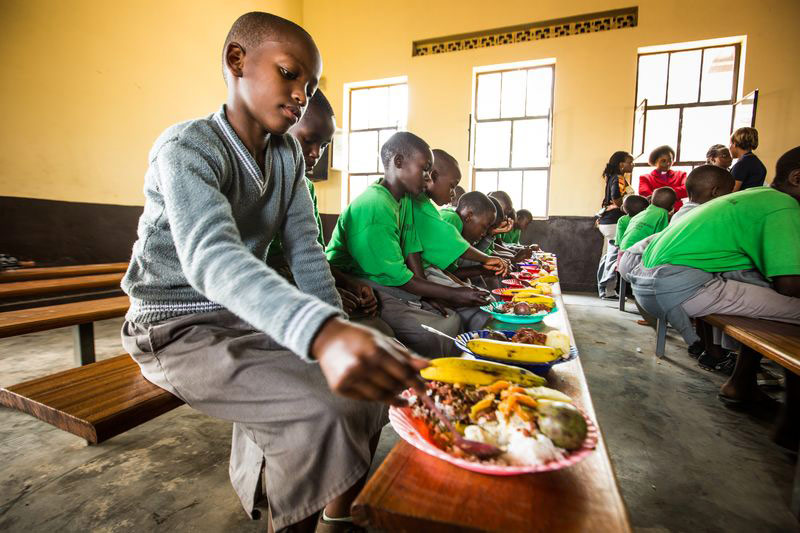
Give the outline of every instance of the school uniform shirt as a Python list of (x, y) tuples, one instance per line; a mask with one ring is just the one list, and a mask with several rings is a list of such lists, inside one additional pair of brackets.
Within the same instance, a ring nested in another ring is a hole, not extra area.
[(519, 244), (521, 235), (521, 230), (516, 228), (504, 234), (501, 234), (501, 239), (504, 243), (515, 244)]
[(409, 254), (423, 251), (413, 223), (413, 210), (411, 198), (405, 194), (398, 202), (380, 181), (372, 184), (348, 206), (339, 218), (326, 251), (328, 262), (343, 271), (384, 286), (399, 287), (410, 281), (414, 275), (404, 262)]
[(630, 215), (624, 214), (617, 222), (617, 227), (614, 241), (618, 247), (622, 240), (626, 230), (630, 223), (631, 219)]
[[(308, 187), (313, 207), (314, 218), (317, 224), (318, 232), (317, 241), (324, 249), (325, 245), (323, 234), (321, 219), (318, 208), (318, 203), (313, 182), (306, 177), (305, 182)], [(284, 254), (280, 236), (276, 236), (273, 240), (269, 247), (267, 260), (268, 264), (277, 264), (275, 263), (285, 264)]]
[(763, 186), (766, 179), (767, 169), (756, 155), (750, 152), (742, 156), (732, 168), (731, 173), (736, 181), (741, 181), (742, 183), (740, 190), (744, 190), (755, 187)]
[(800, 205), (793, 197), (769, 187), (763, 186), (720, 197), (703, 204), (659, 235), (643, 254), (643, 265), (648, 268), (665, 264), (685, 266), (712, 273), (756, 269), (766, 278), (787, 275), (800, 275)]
[(666, 172), (662, 172), (655, 168), (650, 174), (642, 175), (639, 182), (639, 195), (647, 197), (651, 196), (654, 190), (667, 186), (672, 188), (676, 193), (677, 199), (674, 205), (674, 211), (677, 211), (683, 204), (681, 199), (688, 197), (685, 184), (687, 174), (682, 171), (676, 171), (671, 169)]
[(459, 234), (461, 234), (463, 230), (463, 221), (454, 208), (446, 207), (438, 211), (442, 219), (452, 225), (458, 230)]
[(668, 211), (660, 207), (651, 204), (643, 211), (632, 218), (618, 247), (624, 251), (643, 239), (661, 231), (668, 226), (669, 218)]
[(414, 227), (422, 247), (421, 258), (423, 267), (427, 268), (432, 265), (444, 270), (458, 259), (471, 245), (463, 238), (459, 230), (442, 219), (439, 211), (427, 194), (423, 193), (411, 200)]
[(689, 213), (692, 210), (701, 204), (691, 201), (687, 201), (678, 211), (674, 213), (669, 223), (671, 225), (675, 224), (679, 220)]

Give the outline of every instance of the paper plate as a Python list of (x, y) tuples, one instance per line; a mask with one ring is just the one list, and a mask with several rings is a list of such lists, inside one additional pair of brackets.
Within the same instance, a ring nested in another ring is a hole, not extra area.
[(496, 312), (495, 308), (502, 305), (506, 302), (492, 302), (489, 304), (479, 308), (489, 313), (498, 320), (508, 323), (524, 324), (528, 324), (540, 322), (546, 317), (556, 312), (559, 309), (555, 306), (549, 313), (533, 315), (516, 315), (505, 313)]
[[(583, 411), (579, 409), (587, 424), (587, 435), (581, 448), (569, 453), (563, 458), (538, 465), (518, 466), (507, 466), (489, 465), (472, 462), (452, 456), (434, 445), (430, 440), (428, 429), (424, 422), (413, 417), (409, 407), (400, 408), (396, 407), (389, 407), (389, 417), (391, 425), (401, 438), (422, 452), (467, 470), (489, 475), (506, 476), (553, 471), (571, 466), (581, 461), (595, 449), (598, 441), (598, 432), (596, 427)], [(402, 396), (408, 398), (415, 394), (412, 390), (403, 391)]]
[(505, 279), (501, 280), (501, 283), (508, 286), (512, 288), (525, 288), (529, 286), (522, 283), (518, 280), (514, 278), (510, 278), (512, 279)]
[[(490, 330), (484, 329), (463, 333), (456, 336), (456, 345), (460, 350), (481, 360), (521, 367), (541, 376), (545, 376), (554, 365), (570, 361), (576, 358), (579, 354), (576, 346), (571, 346), (569, 352), (558, 359), (549, 362), (541, 363), (528, 363), (494, 358), (476, 354), (469, 349), (466, 343), (476, 338), (488, 338)], [(508, 330), (496, 330), (510, 338), (517, 332)]]

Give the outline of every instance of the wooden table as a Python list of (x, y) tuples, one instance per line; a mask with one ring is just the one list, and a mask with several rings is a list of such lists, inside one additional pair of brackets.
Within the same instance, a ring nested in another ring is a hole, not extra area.
[(23, 268), (14, 270), (9, 270), (0, 272), (0, 282), (11, 282), (79, 276), (101, 274), (125, 272), (128, 266), (126, 262), (110, 263), (54, 267)]
[(0, 300), (25, 297), (69, 293), (93, 289), (114, 287), (118, 288), (124, 273), (119, 272), (115, 273), (47, 279), (0, 283)]
[[(631, 530), (629, 519), (602, 436), (600, 431), (597, 449), (579, 464), (559, 471), (531, 475), (503, 477), (483, 475), (467, 471), (418, 451), (403, 440), (397, 444), (354, 502), (352, 510), (354, 518), (361, 525), (392, 531), (464, 531), (468, 530), (546, 532), (625, 532)], [(597, 425), (597, 420), (579, 359), (555, 366), (548, 377), (549, 385), (571, 396)], [(560, 310), (536, 328), (545, 331), (555, 326), (567, 332), (575, 343), (558, 287), (555, 296)], [(516, 325), (494, 323), (488, 326), (498, 329), (517, 329)]]

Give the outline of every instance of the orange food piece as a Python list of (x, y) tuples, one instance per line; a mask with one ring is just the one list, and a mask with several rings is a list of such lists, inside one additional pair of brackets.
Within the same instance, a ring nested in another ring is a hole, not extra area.
[(491, 385), (483, 387), (480, 389), (491, 393), (495, 393), (507, 388), (511, 386), (509, 382), (502, 380), (500, 380), (495, 382)]

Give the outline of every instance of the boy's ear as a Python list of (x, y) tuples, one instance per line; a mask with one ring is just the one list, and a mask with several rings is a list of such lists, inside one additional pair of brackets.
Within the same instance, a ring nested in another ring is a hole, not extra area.
[(244, 48), (239, 43), (231, 42), (228, 45), (225, 51), (225, 62), (228, 69), (234, 77), (243, 77), (243, 71), (245, 52)]
[(788, 174), (787, 180), (792, 186), (796, 187), (800, 187), (800, 169), (795, 169)]
[(404, 159), (402, 154), (395, 154), (392, 160), (396, 168), (402, 168), (403, 166)]

